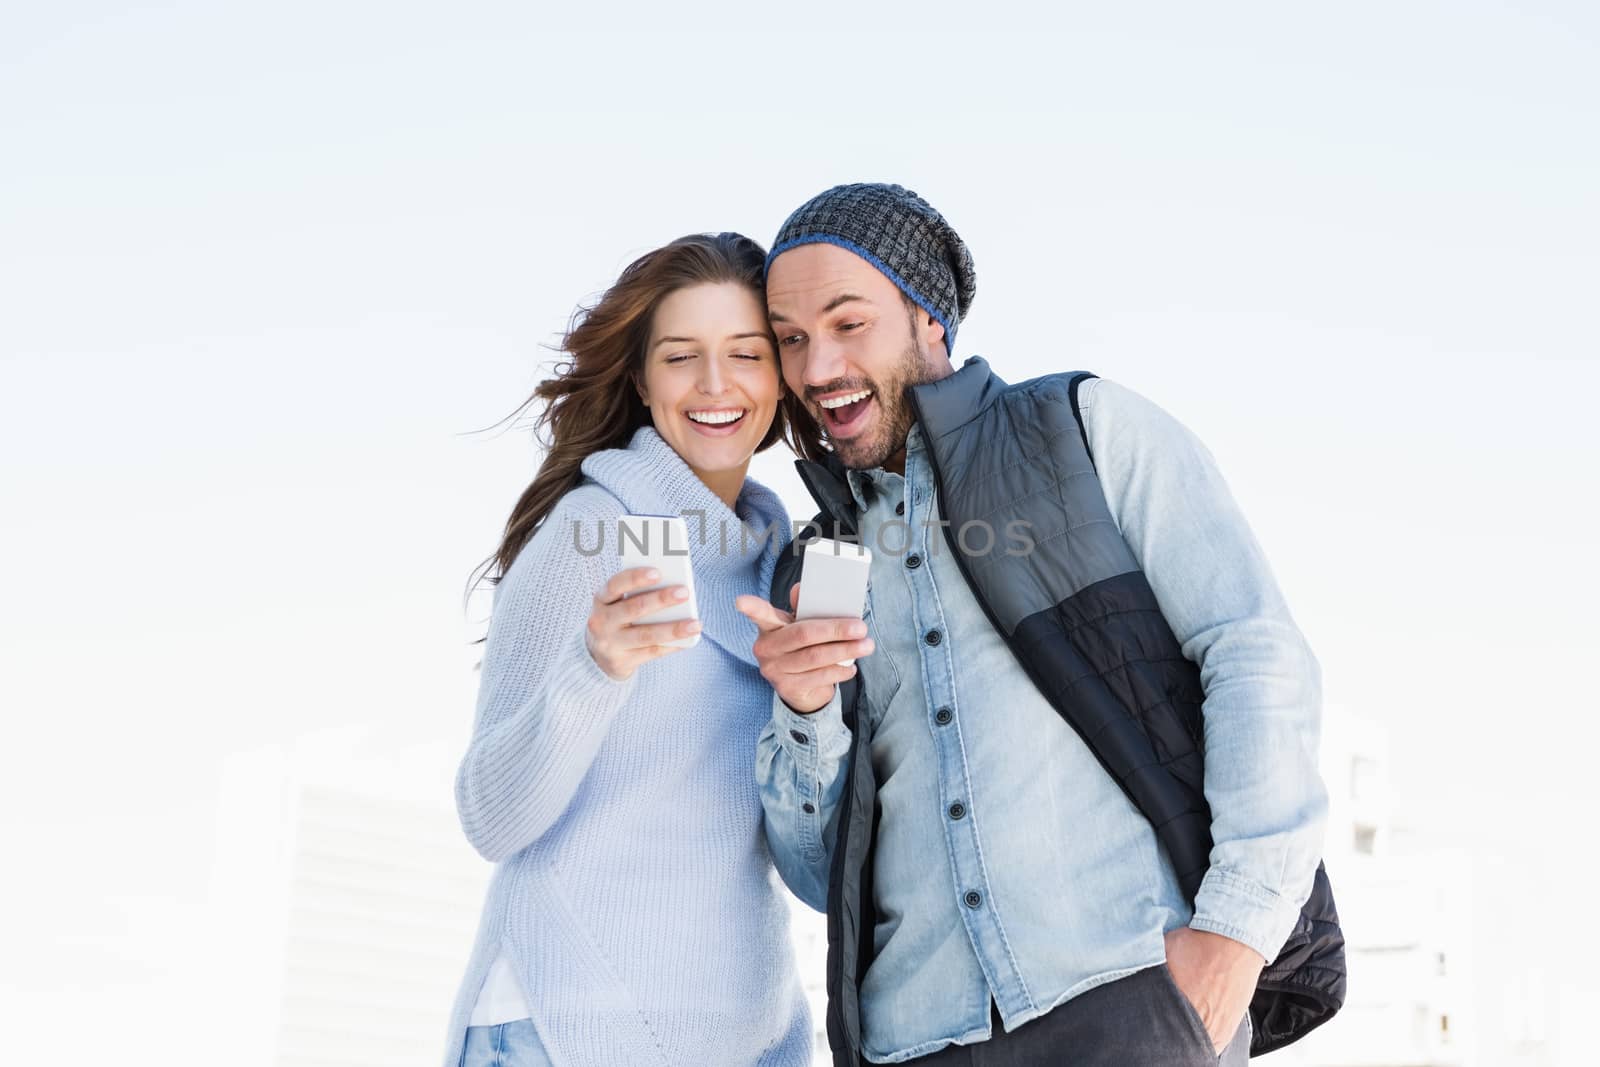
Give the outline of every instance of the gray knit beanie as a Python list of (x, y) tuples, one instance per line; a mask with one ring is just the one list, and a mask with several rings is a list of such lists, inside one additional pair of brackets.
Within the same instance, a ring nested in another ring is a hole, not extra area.
[(780, 229), (765, 263), (767, 270), (781, 253), (805, 243), (829, 243), (846, 249), (868, 261), (945, 328), (947, 350), (952, 351), (957, 324), (966, 316), (975, 294), (976, 279), (972, 256), (961, 238), (932, 206), (910, 190), (894, 184), (862, 183), (831, 187), (794, 211)]

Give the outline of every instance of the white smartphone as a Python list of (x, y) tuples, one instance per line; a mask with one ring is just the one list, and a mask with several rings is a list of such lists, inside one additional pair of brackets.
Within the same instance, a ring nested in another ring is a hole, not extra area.
[[(864, 615), (872, 557), (870, 550), (864, 546), (850, 542), (821, 538), (806, 546), (795, 617), (797, 621), (814, 618), (860, 618)], [(840, 661), (841, 667), (853, 664), (854, 660)]]
[[(630, 597), (676, 585), (684, 585), (690, 593), (686, 601), (668, 605), (637, 620), (641, 624), (698, 619), (698, 614), (686, 524), (680, 516), (624, 515), (619, 519), (618, 534), (622, 569), (650, 566), (659, 572), (661, 580), (655, 584), (627, 595)], [(680, 648), (692, 647), (699, 642), (700, 633), (665, 643)]]

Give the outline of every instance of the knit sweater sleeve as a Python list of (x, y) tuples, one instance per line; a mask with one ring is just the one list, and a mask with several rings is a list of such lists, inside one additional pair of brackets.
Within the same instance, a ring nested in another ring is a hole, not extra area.
[[(495, 588), (472, 736), (454, 782), (458, 815), (468, 840), (484, 858), (496, 862), (521, 850), (546, 832), (569, 805), (638, 676), (620, 682), (603, 673), (587, 650), (585, 632), (593, 597), (620, 567), (609, 529), (601, 541), (600, 530), (622, 510), (603, 490), (584, 487), (569, 493), (552, 511)], [(583, 554), (598, 542), (605, 546), (599, 553)]]

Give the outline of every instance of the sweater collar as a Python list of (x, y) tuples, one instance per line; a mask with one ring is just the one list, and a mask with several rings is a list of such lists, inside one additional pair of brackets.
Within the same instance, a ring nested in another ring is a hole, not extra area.
[(682, 516), (686, 526), (702, 633), (747, 664), (758, 665), (751, 648), (760, 631), (734, 606), (734, 599), (744, 592), (766, 597), (778, 557), (792, 535), (787, 512), (776, 492), (747, 477), (732, 509), (703, 482), (651, 424), (637, 428), (627, 446), (594, 452), (581, 461), (582, 472), (618, 499), (629, 514)]

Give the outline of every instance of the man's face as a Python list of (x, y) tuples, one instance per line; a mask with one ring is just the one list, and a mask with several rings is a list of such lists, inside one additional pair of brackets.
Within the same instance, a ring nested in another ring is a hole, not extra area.
[(767, 304), (786, 382), (826, 433), (835, 452), (848, 468), (865, 469), (903, 464), (903, 449), (913, 415), (905, 389), (953, 373), (945, 348), (943, 327), (914, 305), (909, 314), (900, 290), (870, 263), (846, 249), (815, 242), (786, 251), (774, 260), (767, 274)]

